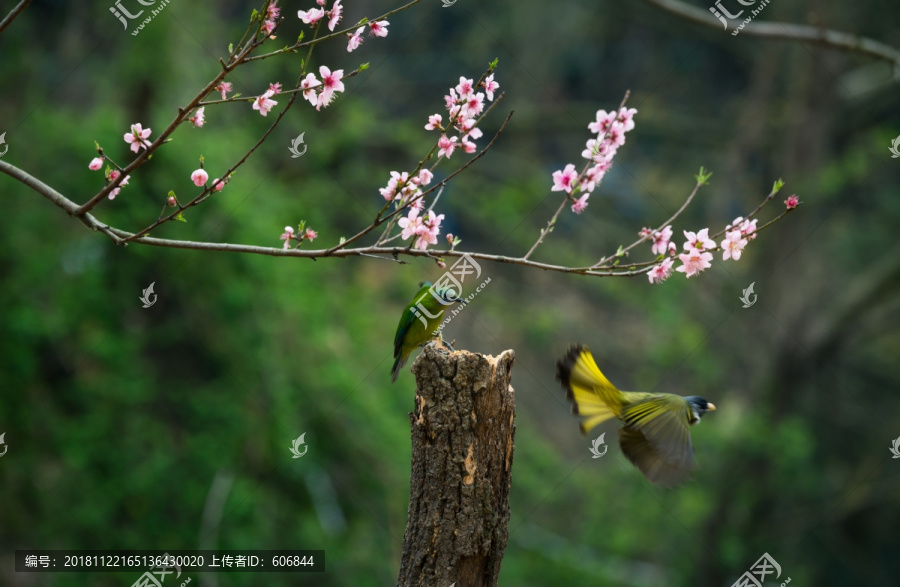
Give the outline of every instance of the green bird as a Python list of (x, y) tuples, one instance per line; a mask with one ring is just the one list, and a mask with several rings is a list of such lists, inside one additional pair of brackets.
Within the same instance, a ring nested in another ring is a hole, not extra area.
[(557, 365), (557, 377), (567, 392), (567, 397), (572, 403), (572, 412), (581, 419), (581, 431), (585, 434), (601, 423), (615, 417), (625, 424), (618, 432), (620, 447), (627, 458), (653, 483), (668, 487), (681, 484), (697, 466), (694, 457), (689, 427), (698, 424), (705, 412), (717, 410), (714, 404), (699, 396), (679, 396), (674, 394), (620, 391), (606, 378), (597, 366), (589, 349), (581, 345), (574, 345)]
[(394, 363), (392, 369), (392, 382), (396, 381), (401, 367), (405, 364), (413, 350), (436, 338), (441, 338), (441, 333), (438, 329), (443, 319), (445, 306), (453, 302), (463, 302), (453, 287), (441, 287), (432, 289), (432, 284), (426, 281), (420, 284), (420, 289), (411, 302), (407, 305), (402, 314), (396, 331), (394, 343)]

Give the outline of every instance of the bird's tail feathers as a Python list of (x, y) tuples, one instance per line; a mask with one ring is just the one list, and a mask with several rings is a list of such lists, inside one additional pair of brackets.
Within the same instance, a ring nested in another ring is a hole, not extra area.
[(400, 370), (406, 362), (406, 358), (401, 354), (396, 357), (393, 365), (391, 373), (392, 377), (392, 383), (395, 382), (399, 374)]
[(572, 403), (572, 413), (581, 418), (581, 431), (585, 434), (601, 423), (614, 417), (620, 412), (623, 402), (623, 395), (603, 374), (597, 366), (589, 349), (581, 345), (574, 345), (569, 350), (566, 356), (557, 363), (557, 378), (567, 391), (567, 397)]

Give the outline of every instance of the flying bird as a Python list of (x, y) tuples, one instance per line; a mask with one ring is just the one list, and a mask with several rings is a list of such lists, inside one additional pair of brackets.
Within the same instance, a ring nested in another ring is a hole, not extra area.
[(451, 303), (463, 301), (452, 287), (445, 287), (433, 288), (431, 283), (426, 281), (420, 284), (420, 289), (411, 302), (407, 305), (402, 314), (396, 331), (394, 343), (394, 362), (391, 373), (393, 383), (397, 378), (400, 370), (407, 360), (412, 351), (435, 338), (441, 338), (441, 334), (438, 329), (443, 319), (445, 307)]
[(714, 404), (699, 396), (679, 396), (675, 394), (619, 391), (603, 374), (597, 366), (589, 349), (581, 345), (574, 345), (557, 365), (557, 378), (567, 391), (567, 397), (572, 403), (572, 412), (580, 418), (583, 435), (601, 423), (613, 418), (619, 419), (625, 425), (618, 430), (619, 443), (623, 453), (651, 482), (666, 487), (678, 485), (684, 482), (696, 467), (689, 428), (699, 423), (705, 412), (717, 410)]

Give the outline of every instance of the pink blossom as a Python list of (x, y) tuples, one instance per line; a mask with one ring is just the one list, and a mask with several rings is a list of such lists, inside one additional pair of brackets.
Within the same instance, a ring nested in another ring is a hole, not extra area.
[(748, 241), (742, 237), (740, 230), (734, 230), (726, 233), (726, 238), (720, 243), (723, 250), (723, 260), (727, 260), (730, 258), (734, 260), (740, 260), (743, 248), (747, 245)]
[(419, 185), (426, 185), (430, 184), (433, 178), (433, 174), (430, 170), (422, 168), (417, 177)]
[(427, 130), (432, 130), (440, 128), (442, 120), (442, 116), (439, 114), (436, 114), (429, 116), (428, 123), (423, 127)]
[(573, 188), (573, 183), (578, 175), (573, 164), (567, 164), (564, 170), (553, 172), (552, 177), (554, 184), (550, 191), (565, 191), (570, 194)]
[(676, 269), (676, 271), (685, 273), (686, 277), (690, 277), (698, 274), (711, 266), (710, 261), (714, 258), (711, 253), (701, 251), (695, 248), (691, 248), (688, 252), (678, 256), (683, 264)]
[[(116, 196), (120, 193), (122, 187), (126, 186), (128, 184), (130, 177), (126, 175), (122, 179), (119, 183), (118, 186), (111, 190), (108, 196), (109, 200), (114, 200)], [(108, 178), (111, 183), (115, 181), (121, 174), (118, 170), (111, 170), (108, 175)]]
[(387, 26), (390, 24), (388, 20), (380, 20), (382, 21), (372, 22), (369, 23), (370, 29), (370, 34), (380, 37), (386, 37), (388, 34)]
[(449, 138), (444, 134), (442, 134), (438, 142), (439, 151), (438, 153), (438, 157), (445, 157), (449, 159), (454, 149), (458, 146), (457, 143), (458, 137)]
[(107, 199), (114, 200), (115, 198), (119, 193), (121, 189), (121, 188), (117, 187), (110, 191), (110, 192)]
[(486, 95), (489, 101), (493, 101), (494, 97), (494, 93), (499, 87), (499, 83), (494, 81), (494, 74), (490, 74), (490, 75), (486, 77), (483, 83), (485, 90)]
[(475, 143), (464, 138), (461, 143), (461, 147), (465, 153), (469, 154), (473, 153), (477, 150), (477, 146)]
[(756, 239), (757, 219), (751, 220), (745, 220), (741, 223), (740, 227), (741, 235), (746, 237), (750, 240)]
[(611, 124), (608, 129), (604, 140), (609, 145), (614, 148), (624, 145), (625, 141), (625, 126), (623, 123), (616, 121)]
[(270, 83), (268, 89), (269, 92), (272, 92), (273, 95), (276, 94), (280, 93), (282, 90), (282, 85), (279, 81), (275, 83)]
[(784, 202), (788, 210), (789, 209), (793, 209), (798, 206), (800, 202), (798, 196), (795, 194), (788, 197)]
[(277, 0), (272, 0), (269, 4), (267, 10), (267, 18), (271, 19), (275, 19), (279, 17), (281, 8), (277, 6)]
[(103, 164), (104, 158), (98, 157), (91, 160), (89, 164), (89, 170), (97, 170), (101, 169)]
[(341, 19), (343, 7), (341, 5), (341, 0), (335, 0), (334, 4), (331, 11), (329, 13), (329, 18), (328, 27), (330, 31), (334, 31), (335, 27)]
[(462, 112), (469, 118), (479, 115), (483, 111), (484, 107), (483, 101), (484, 99), (484, 94), (480, 92), (476, 93), (469, 93), (466, 98), (466, 102), (463, 106)]
[(604, 134), (608, 131), (611, 124), (617, 120), (617, 116), (615, 112), (610, 112), (608, 113), (604, 110), (598, 110), (596, 114), (596, 121), (587, 125), (590, 131), (597, 134)]
[(472, 79), (468, 79), (462, 76), (459, 79), (459, 84), (455, 85), (455, 90), (460, 96), (464, 97), (473, 91), (474, 83)]
[(633, 118), (637, 111), (635, 108), (631, 108), (621, 107), (618, 114), (618, 119), (624, 126), (625, 133), (633, 129), (635, 125)]
[(666, 258), (660, 263), (652, 268), (648, 273), (648, 277), (651, 284), (656, 283), (660, 283), (666, 280), (671, 275), (674, 259)]
[(209, 178), (208, 174), (205, 170), (201, 169), (196, 169), (191, 175), (191, 179), (196, 186), (201, 187), (205, 185)]
[(708, 238), (709, 229), (705, 228), (696, 233), (687, 231), (683, 231), (684, 235), (687, 240), (683, 246), (684, 250), (694, 249), (702, 250), (715, 248), (715, 242)]
[(409, 211), (408, 216), (399, 219), (398, 226), (403, 229), (401, 233), (401, 238), (405, 240), (418, 233), (424, 225), (423, 218), (418, 218), (419, 210), (414, 208)]
[(278, 102), (270, 99), (273, 94), (272, 90), (268, 90), (253, 101), (253, 110), (258, 110), (262, 116), (266, 116), (267, 114)]
[(322, 65), (319, 69), (322, 80), (323, 88), (319, 94), (316, 109), (318, 110), (323, 106), (327, 106), (333, 98), (335, 92), (343, 92), (345, 88), (341, 80), (343, 76), (343, 70), (337, 70), (333, 72), (326, 66)]
[(654, 255), (664, 254), (668, 249), (669, 242), (673, 234), (672, 226), (667, 226), (661, 231), (653, 231), (651, 237), (653, 240), (651, 251)]
[(432, 212), (428, 212), (422, 226), (418, 232), (418, 237), (415, 243), (415, 247), (421, 250), (425, 250), (429, 244), (437, 244), (437, 236), (440, 232), (440, 224), (444, 218), (443, 214), (435, 216)]
[(582, 178), (580, 184), (581, 189), (586, 192), (591, 193), (602, 180), (606, 173), (606, 169), (599, 165), (595, 165), (587, 170), (587, 171)]
[(141, 123), (137, 123), (131, 126), (131, 132), (124, 135), (125, 142), (131, 144), (131, 151), (137, 153), (141, 147), (145, 149), (152, 144), (146, 140), (151, 134), (151, 128), (143, 129)]
[(216, 86), (213, 90), (221, 92), (222, 100), (228, 99), (227, 98), (226, 94), (232, 91), (233, 85), (229, 82), (222, 82)]
[(190, 117), (189, 120), (195, 127), (202, 127), (205, 122), (205, 114), (204, 116), (205, 107), (201, 107), (194, 112), (193, 116)]
[(276, 24), (274, 20), (268, 19), (263, 22), (261, 27), (261, 31), (270, 38), (274, 39), (275, 37), (270, 34), (275, 30)]
[(220, 180), (218, 177), (217, 179), (213, 180), (212, 185), (213, 183), (213, 190), (217, 192), (222, 190), (225, 186), (225, 182)]
[(315, 90), (311, 89), (320, 86), (321, 82), (312, 73), (308, 73), (302, 82), (301, 87), (304, 91), (302, 92), (304, 99), (308, 100), (314, 107), (317, 102), (317, 94)]
[(572, 204), (571, 208), (573, 212), (577, 214), (581, 214), (585, 210), (588, 205), (587, 201), (590, 194), (584, 194)]
[(397, 191), (407, 183), (408, 179), (408, 173), (404, 172), (400, 173), (395, 171), (391, 171), (389, 181), (386, 187), (379, 190), (381, 194), (387, 202), (397, 198)]
[(175, 207), (177, 204), (176, 198), (173, 196), (171, 196), (167, 198), (167, 205), (171, 207)]
[(322, 9), (318, 9), (314, 8), (307, 11), (298, 11), (298, 17), (306, 24), (314, 24), (318, 22), (325, 15), (325, 11)]
[(347, 49), (348, 52), (352, 52), (359, 47), (363, 40), (362, 36), (362, 32), (366, 29), (362, 26), (357, 29), (352, 35), (348, 35), (349, 39)]
[(318, 235), (316, 231), (315, 231), (310, 228), (306, 228), (306, 229), (302, 238), (304, 238), (307, 240), (311, 241), (316, 239)]
[(294, 237), (294, 229), (290, 226), (286, 226), (284, 230), (286, 231), (280, 236), (280, 240), (285, 240), (283, 247), (286, 250), (291, 248), (291, 241)]

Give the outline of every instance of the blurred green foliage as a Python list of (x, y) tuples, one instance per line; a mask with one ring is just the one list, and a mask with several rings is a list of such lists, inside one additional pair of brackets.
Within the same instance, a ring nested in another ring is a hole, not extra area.
[[(490, 154), (446, 188), (438, 208), (465, 249), (521, 255), (560, 202), (550, 191), (550, 172), (578, 159), (596, 109), (615, 107), (629, 88), (638, 123), (583, 216), (566, 211), (535, 259), (591, 263), (669, 216), (686, 197), (701, 164), (715, 173), (675, 229), (717, 228), (752, 209), (779, 176), (804, 203), (800, 210), (750, 244), (740, 263), (717, 263), (699, 278), (650, 286), (645, 279), (592, 279), (484, 263), (492, 282), (446, 330), (462, 349), (494, 354), (513, 347), (518, 411), (509, 544), (501, 575), (501, 585), (727, 586), (768, 551), (797, 585), (895, 585), (900, 566), (892, 552), (900, 502), (900, 466), (886, 449), (900, 431), (898, 350), (898, 165), (887, 149), (900, 127), (889, 66), (816, 47), (741, 37), (684, 23), (643, 3), (577, 1), (553, 6), (533, 0), (478, 3), (461, 0), (447, 10), (431, 0), (391, 18), (390, 34), (348, 55), (342, 41), (316, 50), (312, 64), (352, 70), (363, 61), (372, 63), (326, 111), (299, 104), (224, 191), (154, 236), (277, 246), (282, 227), (306, 219), (327, 246), (360, 229), (383, 204), (377, 191), (392, 170), (411, 170), (433, 139), (421, 128), (459, 76), (476, 77), (495, 56), (504, 100), (483, 128), (490, 137), (511, 109), (516, 114)], [(201, 585), (392, 585), (396, 580), (407, 504), (413, 379), (407, 370), (390, 386), (391, 342), (398, 315), (419, 281), (441, 275), (433, 261), (414, 260), (402, 265), (365, 258), (317, 261), (112, 245), (9, 177), (0, 176), (4, 212), (0, 234), (0, 428), (10, 449), (0, 462), (0, 585), (130, 585), (140, 573), (16, 575), (11, 553), (24, 548), (188, 549), (203, 548), (325, 549), (325, 575), (222, 575), (192, 578)], [(219, 67), (217, 60), (240, 35), (252, 5), (232, 0), (197, 3), (175, 0), (136, 37), (121, 29), (103, 1), (36, 0), (0, 38), (0, 131), (8, 132), (5, 158), (80, 203), (101, 189), (101, 173), (87, 170), (95, 139), (121, 164), (129, 154), (121, 136), (136, 121), (158, 133)], [(692, 435), (701, 469), (692, 484), (667, 492), (648, 485), (613, 446), (604, 459), (592, 460), (554, 377), (554, 362), (574, 340), (590, 345), (610, 379), (623, 388), (701, 394), (720, 406)], [(271, 123), (243, 104), (208, 107), (204, 129), (182, 128), (118, 196), (95, 209), (100, 219), (133, 231), (154, 220), (170, 188), (183, 199), (195, 191), (188, 178), (202, 153), (211, 178), (241, 156)], [(900, 45), (887, 0), (860, 5), (772, 2), (764, 18), (817, 22)], [(244, 96), (297, 78), (300, 55), (288, 55), (240, 69), (231, 80)], [(215, 478), (229, 482), (218, 529), (201, 524)], [(347, 2), (344, 24), (388, 10), (393, 2)], [(292, 3), (273, 49), (296, 38), (301, 28)], [(303, 158), (291, 159), (286, 146), (302, 131), (309, 149)], [(759, 303), (743, 310), (737, 297), (754, 281)], [(143, 310), (137, 297), (153, 281), (159, 302)], [(309, 453), (290, 459), (291, 441), (305, 431)]]

